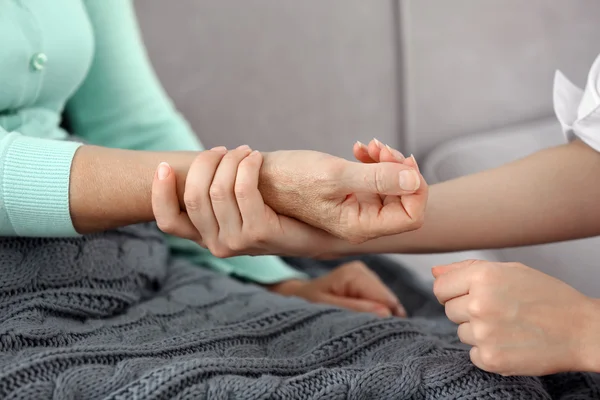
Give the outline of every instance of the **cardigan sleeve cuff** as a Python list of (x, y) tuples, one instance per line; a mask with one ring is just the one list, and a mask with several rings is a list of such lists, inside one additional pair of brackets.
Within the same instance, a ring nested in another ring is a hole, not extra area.
[(0, 196), (5, 214), (4, 218), (5, 222), (0, 227), (0, 234), (7, 236), (51, 237), (78, 236), (71, 221), (69, 205), (69, 191), (70, 173), (73, 157), (81, 143), (28, 137), (15, 133), (11, 133), (3, 138), (3, 151), (0, 157), (0, 173), (2, 178)]

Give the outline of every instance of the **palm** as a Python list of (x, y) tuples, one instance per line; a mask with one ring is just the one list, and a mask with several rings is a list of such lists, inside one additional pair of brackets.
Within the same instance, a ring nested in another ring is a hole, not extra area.
[(398, 196), (383, 195), (368, 193), (355, 193), (346, 198), (340, 205), (339, 210), (340, 224), (352, 227), (360, 227), (368, 231), (373, 231), (384, 224), (386, 219), (391, 216), (396, 217), (399, 215), (406, 215), (407, 213), (402, 204), (402, 198)]

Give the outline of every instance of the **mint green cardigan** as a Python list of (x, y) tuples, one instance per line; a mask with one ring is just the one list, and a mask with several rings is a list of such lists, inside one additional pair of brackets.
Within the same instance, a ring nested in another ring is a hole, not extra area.
[[(157, 79), (150, 65), (141, 40), (131, 0), (5, 0), (0, 2), (0, 143), (0, 236), (41, 236), (60, 237), (77, 235), (70, 218), (68, 192), (71, 161), (79, 144), (64, 140), (68, 134), (59, 127), (62, 113), (66, 111), (75, 135), (92, 144), (109, 147), (142, 150), (201, 150), (202, 146), (184, 119), (177, 113)], [(276, 257), (237, 257), (224, 260), (216, 258), (193, 242), (168, 236), (173, 255), (185, 257), (199, 265), (206, 265), (225, 273), (232, 273), (259, 283), (271, 283), (303, 276)]]

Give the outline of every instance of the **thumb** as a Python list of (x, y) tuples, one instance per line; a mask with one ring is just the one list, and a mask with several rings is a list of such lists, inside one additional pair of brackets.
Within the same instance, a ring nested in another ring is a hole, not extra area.
[(352, 162), (348, 162), (345, 169), (342, 173), (339, 184), (349, 193), (375, 193), (383, 195), (406, 195), (415, 193), (421, 186), (421, 176), (414, 167), (398, 163), (383, 162), (379, 163), (367, 164)]
[(151, 198), (152, 208), (156, 223), (161, 230), (166, 233), (195, 241), (199, 238), (198, 231), (188, 218), (187, 214), (181, 211), (177, 194), (175, 173), (169, 164), (162, 162), (157, 169), (153, 180)]

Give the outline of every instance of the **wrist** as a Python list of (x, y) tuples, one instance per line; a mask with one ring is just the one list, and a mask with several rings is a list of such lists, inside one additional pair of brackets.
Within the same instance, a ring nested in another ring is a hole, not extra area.
[(581, 308), (581, 329), (573, 333), (578, 336), (572, 340), (576, 343), (579, 343), (576, 360), (578, 360), (572, 370), (577, 371), (593, 372), (600, 373), (600, 299), (585, 297), (585, 301)]
[(258, 188), (263, 198), (264, 203), (271, 208), (278, 214), (290, 217), (297, 218), (297, 211), (300, 206), (299, 200), (306, 189), (300, 171), (295, 171), (291, 174), (289, 170), (286, 170), (285, 165), (282, 161), (286, 161), (289, 157), (286, 151), (276, 151), (274, 152), (261, 152), (263, 160), (259, 173), (259, 177)]
[(261, 152), (263, 160), (259, 173), (259, 178), (258, 187), (264, 202), (276, 212), (281, 214), (283, 211), (279, 201), (280, 191), (277, 187), (278, 180), (277, 177), (277, 170), (273, 161), (274, 152)]

